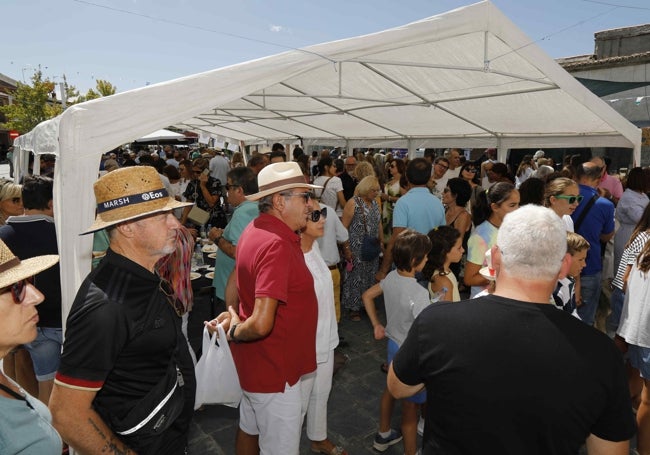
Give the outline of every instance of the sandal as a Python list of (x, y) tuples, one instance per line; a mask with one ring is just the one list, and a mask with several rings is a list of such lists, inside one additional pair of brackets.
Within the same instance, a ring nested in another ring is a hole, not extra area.
[(356, 322), (362, 321), (361, 320), (361, 316), (359, 311), (351, 311), (349, 315), (350, 320)]

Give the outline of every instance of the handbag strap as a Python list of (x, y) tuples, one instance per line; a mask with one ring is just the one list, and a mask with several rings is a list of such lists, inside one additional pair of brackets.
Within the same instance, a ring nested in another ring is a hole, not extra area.
[(574, 226), (574, 231), (577, 232), (582, 224), (588, 213), (598, 198), (598, 194), (594, 194), (585, 207), (581, 213), (579, 217)]
[(0, 384), (0, 389), (10, 395), (14, 398), (25, 402), (29, 408), (34, 409), (30, 402), (26, 399), (26, 397), (20, 394), (8, 387), (3, 384)]
[(360, 209), (362, 214), (362, 218), (364, 226), (364, 230), (365, 234), (368, 234), (368, 230), (367, 226), (365, 209), (365, 205), (361, 199), (356, 196), (355, 197), (355, 201), (358, 206), (360, 206)]

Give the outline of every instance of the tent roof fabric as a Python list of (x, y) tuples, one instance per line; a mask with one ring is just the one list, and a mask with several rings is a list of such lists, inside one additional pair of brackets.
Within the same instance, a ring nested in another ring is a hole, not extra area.
[[(635, 148), (636, 163), (640, 162), (641, 132), (567, 73), (528, 38), (488, 0), (396, 28), (364, 36), (317, 45), (141, 88), (72, 106), (51, 124), (58, 132), (40, 146), (58, 151), (59, 160), (55, 169), (55, 211), (61, 257), (63, 301), (70, 303), (90, 264), (91, 239), (77, 236), (94, 218), (92, 186), (101, 154), (157, 129), (171, 125), (203, 134), (212, 134), (247, 143), (293, 142), (299, 136), (308, 144), (377, 147), (498, 147), (500, 151), (510, 148), (611, 146)], [(36, 144), (27, 137), (25, 143)]]

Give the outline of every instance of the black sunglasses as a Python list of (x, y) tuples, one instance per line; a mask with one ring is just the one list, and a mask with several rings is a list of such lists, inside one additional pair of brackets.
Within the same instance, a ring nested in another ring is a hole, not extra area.
[(321, 218), (326, 218), (327, 216), (327, 208), (325, 207), (319, 211), (317, 210), (313, 211), (308, 214), (309, 216), (309, 220), (315, 223), (319, 221)]
[(185, 312), (185, 308), (181, 301), (177, 298), (175, 293), (172, 287), (170, 282), (162, 278), (159, 284), (159, 288), (165, 295), (169, 303), (175, 311), (180, 318)]
[(310, 199), (314, 199), (314, 197), (315, 197), (313, 192), (303, 192), (301, 193), (280, 193), (282, 196), (287, 197), (300, 197), (304, 198), (305, 203), (308, 203)]
[(19, 281), (15, 283), (0, 290), (0, 295), (11, 291), (12, 299), (15, 304), (20, 304), (24, 301), (26, 294), (27, 285), (33, 283), (33, 277), (29, 277)]

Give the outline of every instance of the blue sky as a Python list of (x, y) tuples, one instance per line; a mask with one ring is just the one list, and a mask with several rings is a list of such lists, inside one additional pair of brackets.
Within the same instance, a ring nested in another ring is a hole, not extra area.
[[(285, 50), (379, 31), (445, 12), (475, 2), (459, 0), (278, 0), (1, 0), (0, 4), (3, 20), (3, 36), (0, 48), (0, 72), (19, 81), (28, 81), (34, 69), (40, 65), (45, 75), (58, 83), (64, 73), (69, 81), (83, 92), (95, 85), (95, 79), (106, 79), (123, 91), (281, 52)], [(595, 32), (613, 28), (650, 23), (650, 3), (644, 0), (493, 0), (497, 7), (553, 58), (593, 53)]]

